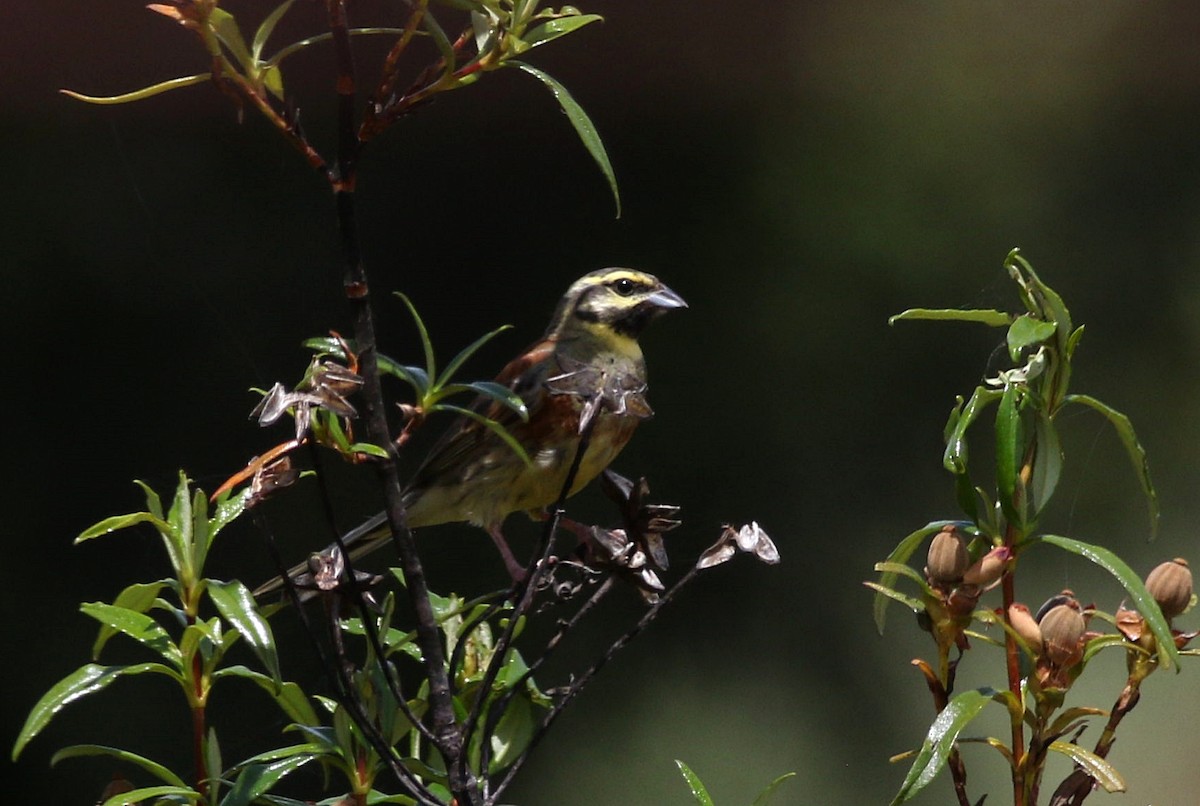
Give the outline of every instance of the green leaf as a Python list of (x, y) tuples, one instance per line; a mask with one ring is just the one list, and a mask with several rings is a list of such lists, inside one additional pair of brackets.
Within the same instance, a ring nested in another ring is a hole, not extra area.
[(528, 466), (532, 466), (532, 461), (525, 449), (511, 434), (503, 425), (473, 410), (445, 403), (439, 403), (437, 409), (449, 411), (477, 421), (498, 435), (522, 460)]
[(480, 381), (467, 384), (450, 384), (441, 388), (438, 399), (461, 393), (471, 393), (494, 400), (518, 414), (524, 421), (528, 421), (528, 410), (523, 400), (506, 386), (493, 382)]
[(266, 42), (280, 20), (295, 0), (284, 0), (266, 17), (256, 30), (251, 46), (251, 58), (255, 64), (261, 61), (261, 54)]
[(1151, 540), (1157, 534), (1159, 511), (1156, 491), (1151, 478), (1147, 456), (1135, 433), (1132, 423), (1126, 415), (1088, 395), (1073, 394), (1064, 397), (1064, 403), (1075, 403), (1089, 407), (1101, 413), (1110, 423), (1116, 431), (1124, 447), (1140, 483), (1148, 505), (1151, 525)]
[[(116, 598), (113, 603), (114, 606), (138, 613), (146, 613), (154, 606), (159, 593), (166, 584), (164, 580), (151, 583), (136, 583), (125, 588)], [(105, 643), (119, 631), (115, 626), (103, 625), (92, 649), (92, 658), (97, 660)]]
[(188, 803), (200, 803), (204, 801), (204, 797), (198, 792), (188, 787), (168, 786), (157, 786), (136, 789), (115, 795), (104, 801), (100, 806), (126, 806), (132, 803), (158, 803), (160, 799), (182, 800)]
[(1067, 756), (1107, 792), (1111, 793), (1127, 791), (1124, 779), (1115, 768), (1104, 759), (1076, 744), (1062, 741), (1055, 741), (1050, 744), (1049, 749)]
[(1156, 602), (1146, 589), (1142, 580), (1123, 560), (1106, 548), (1070, 538), (1056, 535), (1041, 535), (1033, 539), (1034, 542), (1048, 543), (1088, 559), (1110, 573), (1125, 589), (1133, 601), (1135, 609), (1143, 616), (1154, 635), (1157, 643), (1159, 660), (1163, 668), (1178, 668), (1179, 657), (1169, 625)]
[(921, 600), (875, 582), (865, 581), (864, 585), (877, 593), (877, 602), (880, 595), (904, 605), (910, 609), (915, 613), (921, 613), (926, 609), (925, 605)]
[(253, 74), (257, 68), (233, 15), (220, 8), (213, 8), (210, 13), (209, 21), (218, 39), (231, 53), (246, 74)]
[(178, 787), (187, 787), (186, 782), (165, 766), (139, 755), (123, 749), (108, 746), (91, 744), (83, 744), (64, 748), (56, 753), (51, 757), (50, 766), (55, 766), (64, 759), (80, 757), (107, 756), (135, 765), (167, 784)]
[(932, 724), (925, 740), (912, 765), (900, 790), (892, 801), (892, 806), (906, 802), (932, 781), (944, 766), (958, 736), (961, 732), (998, 693), (993, 689), (985, 687), (962, 692), (951, 699)]
[(1053, 495), (1059, 481), (1063, 464), (1064, 456), (1055, 425), (1042, 408), (1038, 409), (1035, 416), (1035, 436), (1037, 443), (1030, 490), (1031, 501), (1035, 515), (1043, 509)]
[(437, 374), (433, 347), (426, 327), (415, 306), (406, 294), (395, 292), (395, 296), (399, 297), (408, 309), (418, 331), (426, 364), (426, 374), (428, 379), (437, 379)]
[(220, 802), (220, 806), (246, 806), (271, 789), (283, 778), (300, 767), (313, 760), (314, 756), (309, 754), (284, 758), (265, 764), (254, 764), (242, 767), (230, 791)]
[(171, 528), (167, 522), (148, 512), (136, 512), (107, 518), (86, 529), (75, 538), (74, 543), (78, 544), (90, 539), (101, 536), (142, 523), (149, 523), (161, 532), (170, 531)]
[[(905, 564), (927, 537), (939, 531), (944, 526), (954, 523), (954, 521), (935, 521), (911, 533), (901, 540), (885, 560), (888, 563)], [(877, 591), (873, 607), (875, 623), (878, 631), (882, 634), (886, 618), (886, 609), (890, 596), (882, 592), (880, 588), (893, 589), (897, 578), (896, 572), (883, 572), (878, 582), (879, 587), (870, 586)]]
[(284, 713), (294, 722), (309, 725), (317, 725), (320, 721), (302, 688), (294, 682), (283, 682), (281, 686), (269, 676), (242, 665), (235, 665), (222, 668), (213, 673), (212, 678), (214, 682), (225, 677), (235, 677), (249, 680), (255, 683), (274, 699)]
[[(152, 618), (139, 611), (120, 606), (98, 602), (81, 604), (80, 611), (97, 620), (109, 630), (125, 634), (157, 653), (179, 669), (183, 661), (180, 651), (166, 631)], [(107, 639), (102, 632), (93, 648), (93, 660), (98, 659), (99, 649)]]
[(695, 800), (701, 806), (713, 806), (713, 801), (707, 790), (702, 782), (699, 778), (683, 761), (676, 759), (675, 762), (688, 785)]
[(197, 575), (202, 573), (212, 538), (207, 515), (208, 505), (207, 498), (202, 489), (197, 488), (194, 492), (191, 504), (192, 567)]
[(269, 624), (259, 611), (253, 596), (247, 587), (237, 579), (227, 582), (211, 580), (207, 589), (209, 596), (224, 619), (234, 626), (244, 637), (269, 673), (277, 688), (282, 685), (277, 651)]
[(787, 780), (796, 776), (796, 772), (788, 772), (776, 778), (765, 787), (753, 801), (752, 806), (766, 806), (778, 788)]
[(157, 492), (144, 482), (140, 480), (134, 480), (134, 484), (141, 488), (146, 498), (147, 510), (156, 517), (160, 519), (164, 518), (161, 499)]
[(608, 182), (616, 208), (616, 218), (621, 216), (620, 194), (614, 172), (602, 142), (592, 122), (583, 109), (560, 83), (544, 72), (525, 63), (513, 60), (506, 63), (538, 78), (553, 94), (575, 129), (581, 140)]
[(923, 575), (919, 573), (909, 565), (905, 563), (885, 562), (876, 563), (874, 567), (875, 571), (903, 576), (908, 578), (917, 584), (925, 594), (933, 596), (934, 592)]
[(591, 23), (604, 20), (602, 16), (595, 14), (580, 14), (551, 20), (525, 33), (521, 40), (531, 49), (570, 33)]
[(503, 325), (481, 336), (457, 354), (448, 364), (440, 376), (435, 380), (435, 385), (439, 387), (445, 386), (462, 365), (467, 360), (482, 346), (497, 335), (513, 327), (510, 325)]
[(978, 386), (965, 406), (960, 412), (956, 406), (947, 424), (946, 448), (943, 458), (943, 466), (951, 472), (960, 475), (966, 473), (968, 468), (968, 447), (966, 439), (966, 433), (968, 429), (989, 405), (1001, 398), (1003, 393), (997, 389)]
[(535, 729), (535, 721), (532, 704), (527, 697), (518, 695), (510, 700), (490, 739), (491, 749), (491, 759), (488, 771), (494, 773), (503, 769), (516, 760), (527, 747)]
[(1054, 335), (1056, 331), (1056, 325), (1052, 322), (1043, 321), (1027, 314), (1018, 317), (1013, 321), (1009, 328), (1006, 339), (1011, 359), (1015, 362), (1019, 361), (1024, 349), (1035, 344), (1041, 344)]
[(178, 680), (178, 676), (174, 671), (160, 663), (152, 662), (120, 666), (103, 666), (96, 664), (87, 664), (61, 680), (46, 693), (31, 710), (15, 743), (11, 758), (15, 761), (28, 742), (41, 731), (62, 708), (80, 698), (101, 691), (121, 676), (152, 672), (161, 673)]
[(1014, 320), (1012, 315), (1002, 311), (982, 309), (940, 309), (914, 308), (889, 317), (888, 324), (893, 325), (899, 321), (923, 320), (972, 322), (981, 323), (995, 327), (1007, 326)]
[(225, 493), (218, 499), (213, 517), (209, 523), (209, 536), (210, 542), (226, 526), (242, 514), (245, 510), (246, 504), (250, 497), (250, 489), (246, 488), (231, 498)]
[(92, 96), (65, 89), (59, 89), (60, 93), (79, 101), (99, 105), (114, 105), (135, 102), (169, 91), (210, 81), (212, 74), (207, 72), (190, 76), (182, 77), (161, 82), (130, 92), (113, 96)]
[(1023, 530), (1025, 525), (1027, 503), (1023, 484), (1019, 476), (1025, 450), (1025, 440), (1020, 411), (1021, 390), (1014, 384), (1007, 384), (1004, 389), (997, 412), (995, 424), (996, 458), (996, 478), (1001, 507), (1011, 522)]

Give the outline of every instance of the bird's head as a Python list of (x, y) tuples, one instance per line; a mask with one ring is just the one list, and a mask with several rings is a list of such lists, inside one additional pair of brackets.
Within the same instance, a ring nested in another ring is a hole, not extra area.
[(550, 328), (550, 333), (561, 334), (575, 329), (606, 332), (622, 338), (636, 339), (649, 323), (668, 310), (687, 307), (686, 301), (655, 277), (647, 273), (625, 268), (608, 268), (589, 273), (573, 283), (561, 300)]

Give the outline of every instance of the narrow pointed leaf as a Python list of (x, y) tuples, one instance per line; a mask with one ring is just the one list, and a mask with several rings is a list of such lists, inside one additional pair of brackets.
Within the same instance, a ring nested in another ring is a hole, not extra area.
[(524, 448), (503, 425), (472, 410), (450, 404), (440, 403), (437, 408), (456, 413), (474, 420), (480, 423), (494, 432), (519, 456), (526, 465), (532, 466), (532, 460)]
[(1067, 756), (1096, 781), (1107, 793), (1126, 792), (1126, 785), (1124, 779), (1116, 769), (1103, 758), (1088, 750), (1076, 744), (1062, 741), (1055, 741), (1050, 744), (1049, 749)]
[(252, 594), (246, 586), (238, 580), (223, 582), (212, 580), (207, 588), (209, 596), (223, 617), (239, 631), (266, 668), (277, 688), (282, 683), (276, 646), (269, 624), (258, 610)]
[(1127, 454), (1140, 483), (1148, 506), (1151, 525), (1151, 539), (1156, 536), (1159, 520), (1159, 511), (1156, 491), (1151, 478), (1147, 455), (1136, 435), (1131, 420), (1124, 414), (1093, 397), (1086, 395), (1074, 394), (1064, 397), (1064, 403), (1075, 403), (1089, 407), (1101, 413), (1113, 426), (1126, 450)]
[(621, 210), (619, 190), (614, 172), (602, 142), (593, 123), (582, 108), (559, 82), (544, 72), (527, 64), (513, 60), (506, 62), (539, 79), (553, 94), (575, 129), (582, 142), (600, 169), (608, 183), (616, 206), (616, 216), (620, 218)]
[(243, 767), (239, 773), (230, 792), (220, 801), (220, 806), (247, 806), (274, 787), (281, 779), (302, 766), (313, 760), (314, 756), (310, 754), (282, 758), (267, 764), (255, 764)]
[(1000, 504), (1009, 520), (1023, 528), (1025, 521), (1026, 496), (1019, 475), (1025, 449), (1025, 442), (1020, 413), (1020, 392), (1015, 384), (1007, 384), (1004, 389), (997, 412), (995, 424), (996, 459), (996, 477)]
[(82, 532), (75, 538), (74, 543), (78, 544), (90, 539), (101, 536), (142, 523), (149, 523), (161, 532), (170, 530), (170, 526), (163, 520), (148, 512), (139, 512), (109, 517), (95, 524)]
[(213, 8), (210, 13), (209, 22), (219, 40), (232, 54), (241, 68), (243, 73), (252, 74), (256, 68), (244, 39), (234, 16), (221, 8)]
[(146, 498), (147, 510), (157, 518), (161, 520), (164, 516), (160, 497), (157, 492), (144, 482), (140, 480), (134, 480), (134, 484), (141, 488)]
[(602, 16), (595, 14), (580, 14), (551, 20), (527, 32), (522, 38), (523, 42), (531, 49), (570, 33), (591, 23), (604, 20)]
[(204, 797), (198, 792), (188, 787), (168, 786), (164, 785), (151, 787), (140, 788), (114, 795), (97, 806), (126, 806), (132, 803), (158, 803), (160, 799), (170, 798), (174, 801), (197, 804), (204, 802)]
[(55, 753), (50, 762), (52, 768), (64, 759), (80, 757), (107, 756), (135, 765), (166, 784), (178, 787), (187, 787), (186, 782), (168, 768), (147, 758), (123, 749), (102, 745), (85, 744), (67, 747)]
[[(80, 611), (95, 619), (107, 628), (127, 635), (160, 655), (178, 668), (182, 663), (180, 651), (166, 631), (153, 618), (135, 610), (119, 606), (98, 602), (81, 604)], [(93, 660), (98, 658), (99, 648), (105, 642), (98, 639), (93, 648)]]
[(462, 365), (468, 359), (482, 346), (497, 335), (513, 327), (510, 325), (503, 325), (481, 336), (457, 354), (447, 365), (435, 382), (438, 387), (445, 386)]
[(753, 801), (752, 806), (767, 806), (774, 794), (783, 783), (791, 778), (796, 777), (797, 773), (793, 772), (788, 772), (776, 778), (765, 787)]
[(1135, 609), (1143, 616), (1154, 635), (1158, 646), (1159, 661), (1163, 668), (1174, 668), (1178, 671), (1179, 657), (1169, 625), (1156, 602), (1146, 589), (1142, 580), (1123, 560), (1106, 548), (1074, 539), (1057, 535), (1041, 535), (1033, 540), (1056, 546), (1086, 558), (1107, 571), (1124, 587), (1132, 600)]
[[(166, 581), (161, 581), (150, 583), (139, 583), (128, 586), (114, 600), (113, 605), (138, 613), (146, 613), (153, 607), (162, 588), (166, 586)], [(98, 658), (103, 647), (108, 640), (119, 631), (115, 627), (105, 624), (101, 629), (92, 649), (92, 659)]]
[(76, 100), (97, 105), (116, 105), (139, 101), (169, 91), (207, 82), (211, 79), (211, 73), (202, 73), (161, 82), (133, 91), (113, 96), (92, 96), (65, 89), (59, 89), (60, 93)]
[(319, 720), (303, 689), (294, 682), (285, 682), (279, 685), (269, 676), (241, 665), (223, 667), (212, 674), (214, 681), (228, 677), (245, 679), (255, 683), (274, 699), (284, 713), (294, 722), (311, 725), (319, 724)]
[[(954, 521), (935, 521), (911, 533), (901, 540), (884, 562), (904, 564), (924, 541), (928, 537)], [(883, 633), (886, 617), (886, 609), (890, 596), (882, 592), (879, 588), (893, 589), (897, 578), (897, 573), (884, 571), (878, 581), (879, 589), (872, 586), (877, 592), (873, 608), (875, 622), (878, 632)]]
[(256, 31), (251, 46), (251, 58), (256, 63), (261, 61), (261, 54), (266, 42), (283, 16), (288, 11), (294, 0), (284, 0), (265, 18)]
[(919, 613), (925, 610), (925, 606), (923, 602), (916, 598), (900, 592), (896, 590), (871, 581), (864, 581), (864, 585), (877, 593), (877, 602), (879, 595), (900, 603), (911, 609), (915, 613)]
[(244, 512), (246, 504), (250, 496), (250, 490), (246, 488), (231, 498), (224, 494), (218, 499), (213, 517), (209, 525), (210, 541), (226, 526)]
[(397, 291), (395, 295), (400, 298), (410, 313), (418, 332), (426, 362), (426, 374), (429, 379), (437, 379), (437, 375), (433, 347), (426, 327), (415, 306), (407, 295)]
[(892, 801), (892, 806), (905, 802), (914, 796), (933, 780), (944, 766), (958, 736), (961, 732), (998, 693), (990, 688), (985, 687), (963, 692), (953, 697), (933, 723), (922, 746), (916, 757), (900, 790)]
[(699, 806), (713, 806), (713, 801), (702, 781), (683, 761), (677, 759), (675, 762), (691, 791), (693, 797)]
[(1035, 516), (1046, 506), (1056, 489), (1062, 470), (1064, 455), (1054, 422), (1041, 409), (1036, 412), (1035, 433), (1037, 444), (1030, 491), (1031, 502)]
[(11, 759), (16, 760), (20, 753), (32, 738), (37, 735), (62, 708), (80, 698), (100, 691), (122, 676), (151, 672), (163, 673), (174, 679), (179, 679), (172, 670), (160, 663), (141, 663), (122, 666), (104, 666), (97, 664), (87, 664), (59, 681), (38, 702), (30, 712), (14, 746)]
[(888, 322), (891, 326), (899, 321), (925, 320), (973, 322), (980, 323), (995, 327), (1008, 326), (1013, 320), (1012, 315), (1002, 311), (983, 309), (938, 309), (914, 308), (889, 317)]
[(947, 446), (943, 458), (943, 464), (951, 473), (962, 474), (967, 473), (968, 463), (968, 452), (966, 433), (969, 428), (987, 407), (1001, 398), (1003, 393), (997, 389), (980, 386), (975, 390), (970, 399), (960, 412), (952, 412), (953, 427), (947, 426), (949, 433), (946, 439)]
[(491, 381), (479, 381), (466, 384), (450, 384), (441, 389), (444, 396), (460, 393), (473, 393), (491, 399), (512, 410), (524, 420), (528, 422), (528, 410), (523, 400), (508, 387)]

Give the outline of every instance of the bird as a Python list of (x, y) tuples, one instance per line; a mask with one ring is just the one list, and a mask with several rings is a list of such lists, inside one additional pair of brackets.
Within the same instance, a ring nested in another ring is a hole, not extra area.
[[(638, 424), (653, 413), (646, 399), (646, 366), (638, 338), (646, 327), (666, 312), (687, 307), (685, 300), (653, 275), (628, 268), (606, 268), (583, 275), (563, 295), (543, 336), (501, 370), (494, 381), (507, 387), (526, 404), (527, 420), (493, 399), (480, 397), (472, 404), (475, 411), (497, 422), (526, 450), (528, 462), (491, 429), (475, 419), (460, 415), (420, 464), (403, 492), (408, 528), (417, 529), (453, 522), (467, 522), (485, 530), (492, 538), (513, 580), (523, 579), (525, 568), (513, 555), (500, 529), (508, 515), (522, 510), (539, 519), (560, 496), (581, 437), (581, 419), (594, 414), (595, 420), (587, 447), (568, 495), (574, 495), (611, 464), (632, 436)], [(352, 559), (357, 559), (391, 541), (386, 514), (380, 513), (346, 534), (343, 539)], [(259, 595), (282, 585), (278, 578), (254, 592)], [(305, 570), (301, 564), (291, 574)]]

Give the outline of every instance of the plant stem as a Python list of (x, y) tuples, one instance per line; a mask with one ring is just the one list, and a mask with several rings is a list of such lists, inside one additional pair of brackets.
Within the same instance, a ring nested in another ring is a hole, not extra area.
[(461, 806), (474, 804), (474, 785), (466, 765), (455, 763), (463, 751), (462, 734), (455, 721), (444, 651), (430, 601), (427, 583), (412, 535), (408, 530), (396, 454), (385, 411), (377, 360), (377, 339), (368, 283), (359, 248), (354, 194), (359, 146), (355, 123), (355, 84), (353, 56), (344, 0), (327, 0), (328, 19), (337, 62), (337, 160), (333, 188), (345, 262), (344, 291), (355, 313), (355, 334), (364, 384), (362, 390), (368, 439), (385, 449), (389, 456), (378, 463), (385, 498), (387, 518), (405, 575), (406, 586), (416, 617), (417, 640), (422, 652), (427, 680), (434, 743), (450, 773), (449, 788)]

